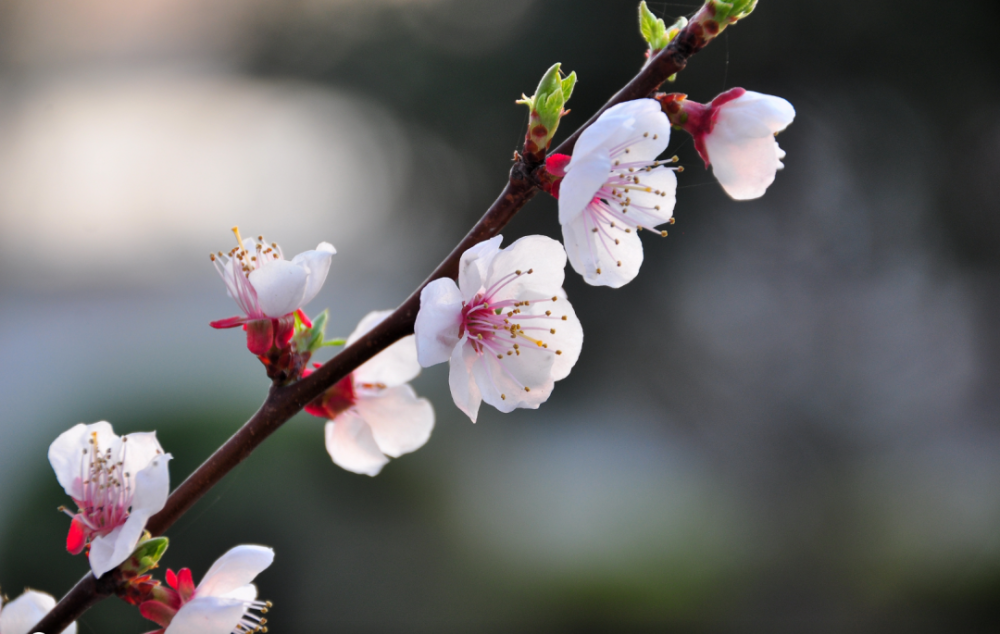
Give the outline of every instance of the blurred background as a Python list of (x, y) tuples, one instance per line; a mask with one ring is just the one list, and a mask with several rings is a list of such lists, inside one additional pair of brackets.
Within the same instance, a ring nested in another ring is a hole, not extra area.
[[(794, 103), (798, 118), (780, 138), (788, 166), (761, 200), (737, 204), (727, 199), (680, 132), (669, 147), (685, 164), (671, 236), (646, 240), (643, 273), (624, 289), (590, 288), (570, 271), (566, 288), (586, 329), (586, 344), (577, 367), (539, 410), (502, 415), (486, 407), (474, 426), (450, 402), (444, 365), (426, 370), (414, 386), (436, 406), (437, 427), (426, 448), (390, 463), (377, 479), (342, 472), (325, 454), (321, 419), (297, 416), (172, 528), (163, 567), (191, 567), (197, 580), (216, 557), (237, 542), (273, 545), (277, 562), (257, 580), (262, 596), (274, 600), (270, 632), (995, 632), (1000, 630), (1000, 170), (1000, 5), (992, 1), (888, 3), (762, 1), (755, 13), (695, 58), (673, 88), (703, 102), (733, 85), (782, 96)], [(108, 419), (119, 433), (157, 429), (176, 485), (260, 406), (268, 383), (238, 331), (212, 331), (207, 322), (237, 313), (206, 255), (232, 246), (231, 225), (278, 241), (292, 254), (327, 240), (339, 247), (329, 280), (309, 312), (331, 307), (331, 336), (346, 335), (367, 311), (396, 306), (455, 244), (501, 189), (528, 116), (514, 101), (556, 60), (581, 76), (562, 135), (581, 123), (642, 66), (644, 49), (633, 0), (0, 0), (0, 515), (0, 585), (11, 598), (29, 586), (61, 596), (88, 568), (62, 548), (69, 522), (55, 508), (68, 502), (45, 459), (49, 443), (72, 424)], [(80, 633), (149, 631), (153, 625), (124, 603), (108, 600), (84, 616)], [(508, 240), (533, 232), (559, 237), (554, 201), (539, 195), (503, 232)], [(649, 4), (669, 22), (698, 8), (694, 1)]]

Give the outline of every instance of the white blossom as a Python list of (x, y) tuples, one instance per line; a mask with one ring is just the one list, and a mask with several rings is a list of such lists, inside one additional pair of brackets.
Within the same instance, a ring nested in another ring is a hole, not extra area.
[[(45, 593), (32, 590), (26, 590), (19, 597), (0, 607), (0, 634), (31, 634), (33, 626), (37, 623), (55, 607), (56, 601), (53, 597)], [(63, 630), (61, 634), (77, 634), (77, 626), (75, 621)]]
[(79, 424), (60, 435), (49, 447), (48, 457), (59, 482), (78, 507), (77, 513), (65, 510), (73, 519), (67, 540), (67, 549), (75, 555), (90, 545), (89, 561), (95, 577), (99, 577), (123, 562), (131, 555), (144, 530), (147, 520), (164, 507), (169, 491), (168, 465), (171, 455), (163, 452), (154, 432), (129, 434), (122, 437), (117, 436), (108, 422), (101, 421), (90, 425)]
[(505, 413), (517, 408), (536, 408), (549, 397), (555, 382), (566, 377), (577, 360), (582, 346), (582, 328), (562, 288), (567, 253), (558, 242), (546, 237), (534, 235), (521, 238), (504, 249), (500, 248), (502, 237), (498, 236), (470, 248), (461, 257), (457, 284), (447, 277), (433, 281), (423, 289), (415, 327), (418, 362), (425, 367), (446, 361), (450, 363), (449, 383), (456, 405), (475, 422), (482, 400)]
[[(638, 234), (641, 229), (650, 229), (670, 221), (675, 204), (676, 176), (668, 161), (656, 161), (657, 157), (666, 149), (670, 135), (670, 123), (656, 100), (640, 99), (619, 104), (605, 111), (577, 140), (571, 160), (564, 168), (557, 167), (555, 175), (565, 175), (554, 194), (558, 195), (559, 215), (566, 251), (573, 267), (590, 284), (618, 288), (635, 278), (643, 260), (643, 247)], [(546, 161), (549, 168), (560, 163), (558, 154)]]
[[(385, 349), (328, 390), (306, 408), (312, 414), (330, 419), (325, 426), (326, 447), (334, 463), (351, 472), (372, 476), (377, 475), (390, 458), (414, 451), (427, 443), (434, 426), (434, 411), (428, 400), (418, 397), (408, 383), (420, 373), (414, 336), (407, 336)], [(365, 316), (347, 340), (347, 346), (352, 344), (393, 312), (388, 310), (372, 312)]]

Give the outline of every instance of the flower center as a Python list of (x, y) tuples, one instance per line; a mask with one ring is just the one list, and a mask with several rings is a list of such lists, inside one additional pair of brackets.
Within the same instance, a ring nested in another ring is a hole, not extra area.
[(210, 255), (210, 259), (218, 266), (226, 267), (230, 260), (234, 260), (247, 278), (250, 273), (269, 262), (283, 258), (283, 254), (277, 243), (267, 243), (263, 235), (259, 235), (256, 240), (252, 240), (254, 246), (251, 250), (247, 249), (246, 243), (240, 234), (238, 226), (233, 226), (232, 229), (238, 245), (225, 254), (221, 251)]
[(122, 470), (126, 454), (128, 437), (123, 437), (119, 456), (113, 456), (110, 448), (103, 450), (99, 447), (97, 433), (93, 432), (83, 453), (91, 458), (84, 465), (85, 473), (81, 474), (81, 480), (83, 484), (83, 499), (77, 502), (83, 503), (77, 516), (94, 534), (104, 536), (127, 520), (133, 496), (133, 486), (131, 474)]

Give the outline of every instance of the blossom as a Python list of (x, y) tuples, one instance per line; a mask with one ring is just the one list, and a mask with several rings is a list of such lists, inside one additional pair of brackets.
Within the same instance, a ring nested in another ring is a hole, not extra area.
[(141, 615), (166, 628), (149, 634), (242, 634), (266, 630), (266, 618), (257, 615), (266, 613), (271, 606), (270, 602), (257, 601), (257, 588), (251, 583), (257, 575), (270, 566), (275, 555), (271, 548), (253, 545), (240, 545), (229, 550), (214, 563), (196, 588), (190, 569), (185, 568), (176, 573), (168, 569), (166, 578), (169, 588), (159, 588), (158, 597), (144, 602), (140, 606)]
[(78, 554), (89, 544), (89, 560), (95, 577), (99, 577), (125, 561), (134, 550), (144, 530), (147, 520), (164, 507), (169, 491), (168, 463), (172, 456), (164, 453), (153, 432), (134, 433), (121, 437), (117, 436), (108, 422), (101, 421), (90, 425), (78, 424), (60, 435), (49, 447), (48, 457), (59, 482), (78, 507), (78, 512), (64, 511), (73, 518), (66, 543), (68, 552)]
[(674, 168), (665, 167), (671, 161), (655, 161), (669, 143), (670, 123), (655, 100), (640, 99), (619, 104), (607, 110), (580, 135), (571, 158), (556, 154), (547, 158), (546, 167), (554, 176), (565, 176), (550, 192), (559, 199), (559, 215), (565, 246), (571, 265), (590, 284), (618, 288), (635, 278), (643, 260), (643, 250), (638, 230), (658, 226), (671, 220), (675, 202), (676, 180)]
[[(332, 387), (306, 407), (307, 412), (329, 420), (325, 427), (326, 448), (335, 463), (348, 471), (371, 476), (377, 475), (390, 458), (414, 451), (426, 443), (434, 426), (434, 411), (428, 400), (418, 397), (408, 383), (420, 373), (414, 336), (407, 336), (385, 349)], [(346, 342), (349, 346), (387, 317), (393, 311), (374, 311), (364, 317)]]
[(212, 328), (230, 328), (245, 325), (248, 333), (248, 347), (257, 355), (266, 353), (273, 344), (280, 348), (287, 346), (293, 334), (294, 319), (291, 315), (311, 301), (319, 292), (327, 276), (332, 258), (336, 251), (330, 243), (321, 242), (316, 249), (300, 253), (290, 260), (285, 260), (281, 248), (275, 243), (268, 244), (263, 237), (242, 239), (237, 227), (233, 227), (239, 245), (225, 254), (220, 251), (210, 256), (225, 284), (229, 295), (235, 300), (245, 315), (212, 322)]
[(469, 248), (461, 257), (457, 284), (450, 278), (435, 279), (423, 289), (415, 326), (418, 361), (424, 368), (447, 360), (450, 364), (449, 384), (456, 405), (475, 422), (482, 400), (505, 413), (517, 408), (536, 408), (549, 397), (555, 382), (566, 377), (577, 360), (582, 346), (582, 328), (562, 288), (567, 253), (558, 242), (546, 237), (534, 235), (521, 238), (504, 249), (500, 249), (501, 235)]
[(685, 99), (683, 95), (667, 95), (660, 99), (672, 120), (691, 134), (696, 148), (708, 168), (711, 164), (714, 175), (728, 195), (737, 200), (746, 200), (760, 197), (773, 182), (777, 171), (783, 168), (781, 160), (786, 154), (778, 145), (775, 136), (789, 125), (795, 117), (795, 109), (784, 99), (739, 88), (734, 88), (719, 95), (707, 106)]
[[(33, 626), (37, 623), (55, 607), (56, 601), (53, 597), (45, 593), (32, 590), (26, 590), (22, 595), (0, 607), (0, 634), (31, 634)], [(76, 634), (77, 630), (75, 621), (62, 631), (62, 634)]]

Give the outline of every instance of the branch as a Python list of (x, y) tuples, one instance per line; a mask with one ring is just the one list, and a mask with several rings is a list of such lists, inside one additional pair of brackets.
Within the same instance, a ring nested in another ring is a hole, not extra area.
[[(459, 259), (467, 249), (496, 235), (539, 190), (532, 174), (537, 167), (518, 157), (511, 171), (508, 184), (482, 218), (425, 281), (387, 318), (308, 377), (288, 386), (273, 386), (261, 407), (235, 434), (220, 447), (170, 495), (163, 509), (149, 520), (146, 528), (155, 536), (161, 535), (230, 471), (249, 456), (262, 442), (312, 400), (392, 343), (412, 333), (420, 301), (420, 293), (429, 282), (444, 277), (457, 278)], [(619, 103), (650, 96), (670, 76), (684, 69), (689, 58), (711, 41), (698, 30), (685, 28), (668, 46), (658, 54), (624, 87), (582, 126), (551, 152), (570, 154), (579, 135), (607, 109)], [(106, 588), (112, 575), (108, 574), (97, 580), (88, 572), (30, 632), (58, 634), (96, 603), (114, 594), (114, 588)]]

